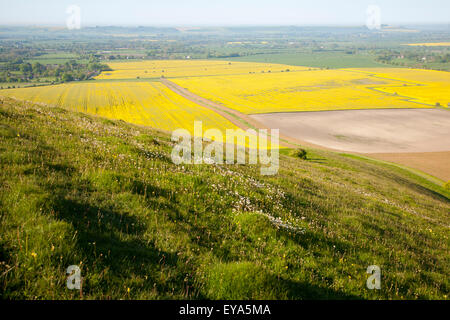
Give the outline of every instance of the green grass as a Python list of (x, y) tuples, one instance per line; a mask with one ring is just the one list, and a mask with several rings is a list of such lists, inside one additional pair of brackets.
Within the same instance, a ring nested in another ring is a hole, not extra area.
[(27, 61), (25, 62), (32, 63), (38, 62), (45, 65), (50, 64), (63, 64), (72, 60), (76, 60), (78, 62), (76, 63), (85, 64), (89, 62), (87, 59), (80, 59), (78, 55), (76, 54), (60, 52), (61, 53), (53, 53), (45, 54), (29, 59), (25, 60)]
[(375, 57), (367, 54), (348, 54), (341, 52), (313, 52), (315, 53), (307, 52), (302, 53), (297, 53), (265, 54), (252, 55), (234, 58), (228, 58), (225, 60), (252, 62), (276, 63), (299, 66), (303, 66), (323, 68), (352, 68), (375, 67), (386, 67), (386, 65), (375, 61)]
[[(403, 169), (330, 152), (307, 149), (307, 161), (289, 155), (290, 149), (282, 152), (278, 176), (261, 177), (258, 166), (231, 165), (225, 166), (193, 165), (175, 166), (170, 159), (172, 144), (166, 134), (150, 129), (55, 108), (30, 105), (7, 99), (0, 102), (0, 292), (3, 299), (257, 299), (444, 299), (449, 291), (448, 217), (450, 191)], [(69, 265), (79, 265), (84, 279), (82, 294), (67, 289), (65, 271)], [(382, 290), (374, 291), (366, 289), (367, 266), (380, 265), (382, 272)]]

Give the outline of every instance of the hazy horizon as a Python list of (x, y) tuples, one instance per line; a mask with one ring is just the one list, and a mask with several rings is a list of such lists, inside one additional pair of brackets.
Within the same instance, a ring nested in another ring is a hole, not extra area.
[[(83, 28), (107, 27), (130, 28), (150, 27), (159, 28), (204, 28), (237, 28), (241, 27), (250, 28), (270, 27), (275, 28), (280, 27), (326, 27), (349, 28), (365, 27), (364, 23), (358, 24), (341, 24), (335, 23), (337, 24), (227, 24), (216, 24), (218, 25), (210, 24), (196, 24), (198, 25), (190, 24), (88, 24), (90, 25), (83, 24)], [(66, 29), (66, 25), (61, 23), (61, 24), (38, 23), (32, 24), (18, 23), (16, 24), (12, 23), (4, 24), (0, 23), (0, 27), (46, 28), (61, 28)], [(395, 27), (430, 27), (434, 26), (441, 27), (448, 27), (450, 30), (450, 23), (433, 23), (429, 22), (417, 23), (412, 22), (410, 23), (383, 23), (384, 26)]]
[(399, 0), (395, 1), (381, 0), (376, 1), (366, 0), (357, 1), (351, 0), (344, 1), (318, 0), (313, 2), (296, 0), (279, 0), (276, 4), (272, 1), (264, 0), (256, 1), (252, 0), (244, 1), (230, 0), (226, 2), (210, 0), (193, 0), (188, 2), (179, 0), (165, 1), (167, 2), (130, 0), (126, 2), (100, 0), (96, 1), (78, 0), (80, 1), (62, 0), (55, 3), (50, 0), (35, 1), (27, 0), (17, 0), (12, 2), (0, 0), (0, 25), (7, 26), (44, 26), (53, 27), (64, 26), (69, 15), (66, 11), (70, 5), (77, 5), (81, 10), (81, 27), (106, 26), (121, 26), (128, 27), (139, 26), (216, 27), (237, 26), (364, 26), (367, 18), (366, 10), (369, 5), (377, 5), (381, 11), (381, 23), (391, 25), (444, 25), (449, 24), (450, 1), (440, 0), (431, 0), (425, 3), (418, 0)]

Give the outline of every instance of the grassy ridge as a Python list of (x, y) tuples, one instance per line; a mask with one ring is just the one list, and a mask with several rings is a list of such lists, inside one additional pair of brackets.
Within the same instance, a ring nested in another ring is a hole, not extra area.
[[(437, 185), (431, 188), (419, 177), (375, 163), (323, 151), (309, 150), (309, 160), (301, 160), (285, 154), (281, 155), (279, 175), (271, 177), (262, 177), (257, 166), (221, 166), (195, 165), (175, 166), (170, 159), (172, 145), (168, 136), (153, 130), (55, 108), (36, 106), (5, 99), (0, 101), (0, 290), (2, 298), (50, 299), (137, 298), (159, 299), (240, 298), (294, 299), (331, 298), (380, 299), (432, 298), (445, 299), (449, 290), (448, 237), (450, 192)], [(66, 289), (65, 270), (70, 265), (79, 265), (84, 279), (82, 294)], [(382, 269), (382, 289), (374, 292), (366, 288), (366, 268), (374, 263)]]

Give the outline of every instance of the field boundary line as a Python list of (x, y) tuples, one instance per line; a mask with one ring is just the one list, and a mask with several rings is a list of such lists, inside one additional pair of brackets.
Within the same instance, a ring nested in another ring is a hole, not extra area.
[[(429, 83), (421, 83), (416, 81), (404, 80), (395, 78), (391, 78), (386, 76), (369, 71), (348, 69), (342, 71), (351, 72), (355, 72), (365, 74), (374, 78), (399, 82), (403, 83), (407, 83), (412, 87), (429, 87)], [(399, 94), (393, 95), (401, 98), (405, 98), (401, 100), (408, 102), (426, 106), (430, 108), (436, 107), (435, 105), (419, 101), (418, 98), (408, 96)], [(368, 89), (376, 92), (381, 93), (392, 96), (393, 94), (380, 89), (382, 87), (378, 85), (373, 86), (367, 86)], [(385, 85), (385, 87), (394, 88), (404, 88), (405, 86), (400, 84), (396, 85), (392, 84), (393, 85)]]
[[(270, 130), (270, 129), (251, 117), (236, 110), (226, 107), (197, 95), (169, 80), (165, 78), (161, 78), (161, 82), (174, 92), (191, 101), (205, 108), (212, 110), (225, 118), (243, 130), (252, 129), (265, 129)], [(324, 150), (332, 150), (332, 149), (310, 143), (286, 136), (280, 133), (280, 145), (290, 148), (297, 148), (301, 146), (306, 146)]]

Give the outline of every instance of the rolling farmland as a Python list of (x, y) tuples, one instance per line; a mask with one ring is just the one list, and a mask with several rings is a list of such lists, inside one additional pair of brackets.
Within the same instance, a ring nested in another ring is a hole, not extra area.
[(170, 131), (180, 128), (188, 129), (192, 134), (194, 121), (203, 121), (204, 129), (212, 128), (227, 129), (237, 129), (237, 127), (227, 120), (214, 112), (198, 105), (176, 94), (160, 83), (156, 82), (116, 82), (102, 83), (92, 83), (68, 84), (20, 89), (15, 89), (0, 91), (1, 95), (12, 97), (17, 99), (61, 107), (106, 117), (112, 119), (120, 119), (134, 124), (149, 126), (160, 129)]
[[(393, 108), (418, 108), (431, 107), (436, 105), (447, 106), (450, 101), (450, 74), (446, 72), (424, 70), (393, 68), (370, 68), (323, 70), (277, 64), (218, 61), (210, 60), (164, 60), (160, 61), (121, 62), (109, 64), (113, 71), (104, 72), (97, 77), (98, 82), (94, 82), (21, 89), (3, 90), (1, 94), (31, 101), (69, 107), (73, 109), (124, 120), (138, 124), (145, 124), (168, 130), (180, 125), (178, 118), (190, 121), (193, 116), (174, 115), (168, 118), (160, 112), (173, 114), (185, 103), (189, 114), (210, 120), (215, 117), (209, 112), (205, 111), (205, 117), (199, 116), (203, 109), (196, 104), (182, 99), (156, 81), (145, 81), (145, 79), (166, 78), (199, 96), (243, 113), (251, 114), (282, 112)], [(214, 125), (220, 120), (214, 119), (210, 123)]]
[(385, 68), (387, 69), (375, 69), (371, 72), (366, 69), (315, 70), (300, 72), (269, 74), (259, 74), (207, 77), (200, 77), (172, 80), (177, 84), (188, 89), (194, 93), (221, 104), (248, 114), (279, 112), (336, 110), (388, 108), (420, 108), (434, 106), (437, 97), (444, 102), (450, 102), (450, 75), (445, 72), (403, 69)]
[[(316, 299), (382, 300), (449, 299), (450, 127), (450, 72), (450, 48), (444, 45), (450, 38), (448, 26), (383, 25), (371, 30), (367, 26), (211, 26), (173, 27), (87, 25), (93, 13), (106, 14), (111, 6), (97, 6), (92, 12), (84, 2), (81, 28), (0, 26), (0, 297), (4, 300), (98, 300), (179, 300), (186, 310), (164, 303), (162, 312), (170, 318), (229, 316), (245, 316), (218, 307), (202, 309), (198, 303), (184, 300), (234, 300), (235, 306), (254, 305), (254, 316), (265, 316), (255, 307), (277, 300), (301, 300), (294, 311), (305, 306), (304, 301)], [(123, 16), (129, 8), (136, 18), (140, 6), (115, 6)], [(194, 2), (180, 7), (184, 20), (189, 8), (201, 12)], [(283, 318), (272, 306), (268, 317)], [(244, 19), (259, 18), (260, 3), (255, 14)], [(232, 15), (244, 12), (234, 5)], [(180, 16), (169, 9), (167, 15)], [(297, 20), (299, 11), (290, 12)]]
[[(203, 131), (215, 127), (223, 132), (227, 129), (250, 128), (273, 128), (274, 121), (267, 122), (251, 115), (292, 112), (313, 111), (430, 108), (437, 106), (446, 108), (450, 102), (450, 74), (446, 72), (403, 68), (360, 68), (325, 70), (276, 64), (206, 60), (156, 60), (110, 63), (112, 70), (101, 73), (94, 81), (16, 89), (1, 90), (0, 95), (28, 101), (61, 107), (169, 131), (182, 128), (194, 133), (194, 121), (203, 121)], [(409, 141), (406, 133), (401, 131), (400, 116), (387, 131), (383, 129), (383, 140), (391, 147), (379, 149), (361, 145), (339, 150), (358, 152), (405, 152), (406, 147), (392, 141)], [(322, 140), (320, 133), (312, 138), (281, 123), (278, 127), (285, 145), (289, 147), (311, 143), (329, 148), (336, 148), (335, 143), (319, 143), (316, 141), (329, 141), (329, 137)], [(425, 159), (419, 168), (443, 179), (447, 176), (444, 171), (436, 173), (436, 165), (428, 169), (428, 163)], [(357, 135), (352, 131), (352, 143), (370, 140), (367, 134)], [(350, 121), (340, 121), (341, 128), (337, 136), (347, 135), (344, 126), (356, 126)], [(438, 139), (438, 150), (447, 156), (445, 142)], [(367, 132), (380, 132), (370, 126), (368, 121), (364, 127)], [(431, 129), (425, 125), (421, 127), (412, 126), (411, 130), (416, 131)], [(338, 141), (341, 146), (349, 146), (349, 141)], [(432, 129), (437, 133), (447, 129), (438, 127)], [(411, 148), (410, 152), (421, 152), (425, 150)], [(377, 119), (382, 125), (390, 120)], [(347, 113), (351, 120), (354, 114)], [(268, 115), (272, 118), (278, 115)]]
[(293, 71), (300, 71), (309, 70), (310, 68), (295, 66), (291, 66), (280, 64), (255, 63), (207, 60), (160, 60), (156, 61), (146, 61), (130, 62), (110, 63), (109, 65), (113, 71), (105, 72), (99, 75), (96, 79), (103, 80), (128, 79), (144, 78), (177, 77), (212, 76), (220, 75), (279, 72), (288, 70)]
[(362, 71), (377, 78), (403, 82), (402, 86), (377, 86), (376, 89), (389, 94), (395, 94), (404, 97), (408, 97), (409, 100), (413, 102), (427, 104), (434, 107), (437, 103), (441, 106), (450, 106), (450, 73), (448, 72), (429, 70), (395, 68), (367, 68), (365, 69), (358, 69), (354, 71)]

